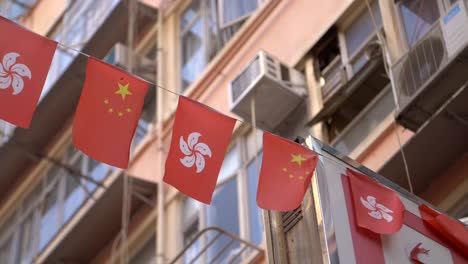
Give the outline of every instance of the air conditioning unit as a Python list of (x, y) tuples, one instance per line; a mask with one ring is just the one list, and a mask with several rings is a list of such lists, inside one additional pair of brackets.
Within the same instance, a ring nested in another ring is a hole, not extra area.
[(448, 60), (447, 52), (440, 24), (438, 22), (432, 29), (413, 49), (409, 51), (406, 57), (399, 64), (400, 66), (398, 70), (394, 72), (395, 81), (399, 91), (399, 98), (403, 103), (408, 101), (424, 84), (427, 81), (440, 69), (447, 64)]
[[(152, 60), (145, 57), (132, 52), (133, 60), (133, 72), (138, 75), (144, 78), (144, 79), (151, 80), (155, 79), (156, 73), (156, 60)], [(104, 59), (107, 62), (123, 69), (127, 69), (128, 61), (128, 54), (129, 50), (128, 47), (121, 43), (116, 43), (113, 47), (108, 53)]]
[(229, 92), (230, 98), (230, 110), (248, 122), (252, 122), (251, 118), (252, 112), (252, 102), (255, 101), (255, 114), (257, 126), (262, 129), (272, 131), (300, 104), (307, 94), (305, 78), (302, 73), (284, 64), (264, 51), (260, 51), (255, 57), (239, 74), (230, 84)]

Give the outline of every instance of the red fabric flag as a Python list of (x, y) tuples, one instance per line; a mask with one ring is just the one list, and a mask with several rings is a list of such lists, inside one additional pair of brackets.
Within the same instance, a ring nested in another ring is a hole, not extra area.
[(424, 221), (435, 229), (443, 236), (459, 249), (463, 255), (468, 256), (468, 231), (466, 227), (461, 223), (444, 214), (439, 213), (425, 205), (420, 205), (419, 208), (421, 216)]
[(364, 175), (354, 171), (347, 169), (347, 174), (349, 178), (351, 188), (354, 207), (356, 214), (356, 221), (359, 226), (368, 229), (373, 232), (380, 234), (392, 234), (397, 232), (402, 228), (405, 208), (396, 192), (384, 186)]
[(171, 144), (166, 162), (165, 169), (164, 181), (176, 188), (183, 193), (203, 203), (210, 204), (220, 170), (231, 136), (236, 120), (209, 109), (208, 107), (184, 97), (180, 95), (173, 128)]
[(58, 42), (53, 41), (31, 32), (0, 16), (0, 34), (1, 38), (0, 47), (0, 118), (5, 120), (15, 125), (25, 128), (29, 127), (34, 112), (42, 91), (53, 57)]
[(317, 154), (309, 149), (290, 141), (266, 132), (263, 132), (263, 158), (260, 172), (257, 196), (257, 203), (259, 207), (267, 210), (290, 211), (299, 207), (305, 194), (318, 161)]
[(94, 58), (89, 58), (86, 73), (83, 89), (77, 109), (73, 125), (73, 142), (76, 147), (92, 158), (111, 165), (122, 168), (127, 168), (129, 159), (130, 145), (139, 120), (144, 101), (149, 85), (148, 83), (127, 73), (120, 69)]

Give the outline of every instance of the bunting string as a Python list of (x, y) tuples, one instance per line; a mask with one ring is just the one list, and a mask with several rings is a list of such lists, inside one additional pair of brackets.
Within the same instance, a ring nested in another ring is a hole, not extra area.
[[(118, 68), (127, 74), (143, 81), (161, 90), (180, 97), (187, 97), (182, 94), (164, 87), (135, 74), (127, 71), (124, 69)], [(256, 127), (256, 124), (252, 124), (248, 122), (226, 114), (216, 109), (197, 101), (197, 102), (218, 113), (224, 115), (228, 116), (232, 118), (238, 122), (249, 125), (254, 129), (261, 131), (264, 133), (274, 134)], [(95, 57), (84, 52), (78, 49), (72, 47), (51, 39), (51, 40), (57, 43), (57, 45), (63, 48), (77, 53), (77, 56), (84, 56), (88, 58), (95, 58)], [(345, 168), (349, 166), (344, 165), (338, 162), (333, 158), (327, 156), (320, 153), (316, 153), (317, 155), (330, 161), (341, 167)], [(7, 19), (9, 21), (19, 27), (33, 34), (40, 35), (23, 26)], [(295, 144), (299, 144), (288, 138), (283, 138)], [(44, 38), (50, 39), (44, 36), (39, 35)], [(103, 61), (97, 58), (95, 59)]]

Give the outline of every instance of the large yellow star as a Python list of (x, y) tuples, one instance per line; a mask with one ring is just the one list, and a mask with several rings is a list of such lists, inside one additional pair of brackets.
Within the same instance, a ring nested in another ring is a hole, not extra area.
[(294, 162), (298, 164), (300, 166), (302, 165), (302, 161), (304, 161), (307, 159), (303, 157), (302, 158), (301, 154), (296, 155), (292, 154), (291, 153), (292, 159), (290, 162)]
[(126, 96), (128, 95), (132, 95), (131, 91), (129, 89), (129, 83), (125, 84), (127, 85), (123, 85), (120, 83), (118, 83), (119, 88), (115, 93), (115, 94), (119, 94), (121, 95), (123, 100), (125, 100)]

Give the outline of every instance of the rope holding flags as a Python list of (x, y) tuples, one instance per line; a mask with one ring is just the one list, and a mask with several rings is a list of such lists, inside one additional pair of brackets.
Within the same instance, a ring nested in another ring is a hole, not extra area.
[[(135, 132), (145, 96), (150, 83), (158, 88), (179, 96), (179, 103), (176, 113), (170, 151), (166, 160), (165, 182), (173, 186), (183, 193), (199, 201), (210, 204), (218, 176), (236, 121), (244, 122), (221, 113), (207, 106), (99, 60), (81, 52), (34, 33), (5, 18), (0, 16), (0, 35), (9, 37), (0, 41), (0, 118), (20, 127), (28, 128), (44, 85), (57, 44), (88, 57), (86, 78), (73, 125), (73, 142), (76, 147), (91, 157), (102, 162), (125, 169), (128, 165), (131, 140)], [(263, 138), (264, 153), (260, 172), (257, 202), (259, 207), (267, 210), (290, 211), (300, 206), (317, 164), (319, 154), (294, 142), (277, 136), (265, 131)], [(347, 175), (351, 181), (355, 211), (360, 227), (368, 229), (375, 233), (387, 234), (396, 233), (401, 227), (400, 217), (405, 208), (395, 192), (376, 182), (370, 181), (364, 176), (348, 170)], [(466, 251), (468, 232), (456, 221), (422, 206), (420, 211), (426, 215), (425, 220), (462, 250)], [(363, 196), (363, 192), (375, 194)], [(456, 226), (456, 231), (451, 230), (451, 226)]]

